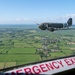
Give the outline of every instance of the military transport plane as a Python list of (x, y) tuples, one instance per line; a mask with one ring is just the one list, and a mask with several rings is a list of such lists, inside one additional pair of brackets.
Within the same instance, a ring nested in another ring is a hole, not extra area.
[(72, 18), (69, 18), (67, 22), (68, 23), (43, 23), (39, 24), (39, 28), (42, 30), (48, 30), (52, 32), (56, 30), (62, 29), (62, 30), (66, 28), (67, 29), (69, 29), (70, 26), (72, 26)]

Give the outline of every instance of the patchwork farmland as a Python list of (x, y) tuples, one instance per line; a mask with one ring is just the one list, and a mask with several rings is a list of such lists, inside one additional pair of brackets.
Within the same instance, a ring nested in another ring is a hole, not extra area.
[(53, 32), (46, 31), (42, 31), (37, 28), (34, 28), (26, 29), (25, 25), (22, 29), (22, 27), (1, 27), (0, 30), (0, 69), (1, 69), (13, 66), (29, 63), (39, 61), (55, 58), (59, 57), (72, 55), (75, 54), (75, 30), (69, 30), (71, 31), (67, 30), (63, 31), (62, 30), (60, 31), (56, 31), (52, 33)]

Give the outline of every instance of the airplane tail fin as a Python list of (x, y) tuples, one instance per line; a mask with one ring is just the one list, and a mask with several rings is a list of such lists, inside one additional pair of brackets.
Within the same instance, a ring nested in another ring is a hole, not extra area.
[(71, 26), (72, 24), (72, 18), (69, 18), (67, 22), (68, 26)]

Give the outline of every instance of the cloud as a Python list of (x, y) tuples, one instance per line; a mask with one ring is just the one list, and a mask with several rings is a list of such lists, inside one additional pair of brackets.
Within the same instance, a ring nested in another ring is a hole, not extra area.
[(61, 17), (62, 18), (65, 20), (66, 20), (71, 17), (73, 20), (74, 25), (75, 23), (75, 14), (67, 14)]
[(50, 19), (50, 22), (63, 22), (61, 23), (67, 22), (67, 20), (71, 17), (73, 20), (73, 24), (75, 24), (75, 14), (67, 14), (65, 15), (53, 18)]
[(32, 19), (28, 18), (18, 18), (14, 21), (30, 21)]
[(27, 25), (29, 22), (29, 24), (33, 22), (33, 20), (29, 18), (17, 18), (13, 20), (13, 23), (16, 23), (21, 24), (19, 23), (24, 24), (26, 23)]
[(9, 19), (4, 19), (0, 18), (0, 23), (8, 23), (15, 24), (13, 23), (18, 24), (26, 24), (24, 23), (28, 24), (29, 22), (29, 24), (33, 23), (31, 24), (35, 23), (36, 25), (36, 23), (49, 22), (56, 22), (63, 23), (67, 22), (67, 21), (71, 16), (73, 19), (73, 24), (75, 24), (75, 14), (68, 14), (61, 16), (57, 17), (49, 18), (51, 17), (43, 18), (38, 18), (40, 19), (33, 18), (35, 19), (29, 18), (24, 18), (26, 17), (22, 18), (15, 18), (11, 19), (13, 18)]
[(10, 18), (12, 19), (0, 19), (0, 24), (7, 24), (5, 23), (10, 24), (22, 24), (29, 23), (29, 25), (32, 21), (32, 19), (28, 18), (18, 18), (14, 19)]
[(71, 18), (69, 17), (74, 18), (75, 18), (75, 14), (67, 14), (61, 17), (64, 18)]

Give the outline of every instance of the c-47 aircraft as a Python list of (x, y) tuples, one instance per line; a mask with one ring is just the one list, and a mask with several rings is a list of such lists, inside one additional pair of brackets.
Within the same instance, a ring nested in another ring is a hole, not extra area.
[(68, 23), (43, 23), (39, 24), (39, 28), (42, 30), (48, 30), (52, 32), (56, 30), (62, 29), (62, 30), (66, 28), (67, 29), (69, 29), (70, 26), (72, 26), (72, 18), (69, 18), (67, 22)]

